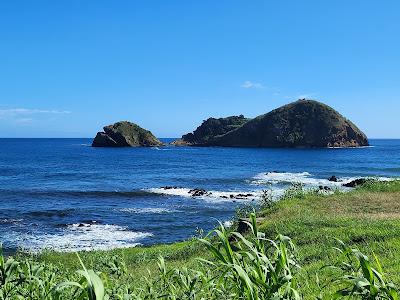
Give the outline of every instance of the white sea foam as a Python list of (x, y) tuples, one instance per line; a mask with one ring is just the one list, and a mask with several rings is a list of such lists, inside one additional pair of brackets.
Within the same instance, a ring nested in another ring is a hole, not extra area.
[(134, 247), (140, 244), (139, 241), (152, 235), (151, 233), (130, 231), (126, 228), (118, 225), (86, 224), (74, 224), (69, 226), (61, 233), (48, 235), (46, 234), (32, 235), (21, 237), (18, 246), (27, 251), (36, 252), (47, 249), (65, 252), (99, 250), (107, 250), (117, 248), (121, 248)]
[(224, 222), (223, 225), (225, 228), (229, 228), (232, 227), (233, 223), (233, 221), (232, 220), (228, 220)]
[(374, 148), (377, 146), (370, 145), (369, 146), (365, 146), (351, 147), (326, 147), (329, 149), (344, 149), (348, 150), (351, 149), (357, 149), (370, 148)]
[[(217, 191), (213, 190), (207, 191), (204, 195), (200, 196), (193, 196), (190, 192), (191, 189), (187, 188), (182, 188), (176, 187), (178, 188), (152, 188), (148, 190), (149, 192), (166, 195), (177, 196), (189, 198), (201, 199), (208, 202), (227, 202), (238, 201), (238, 202), (258, 200), (261, 194), (261, 191)], [(247, 194), (252, 194), (246, 197), (240, 195), (245, 195)]]
[(23, 219), (10, 219), (4, 218), (6, 219), (0, 219), (0, 223), (7, 224), (14, 224), (19, 223), (23, 221)]
[[(306, 172), (294, 173), (286, 172), (282, 173), (276, 172), (269, 172), (267, 173), (261, 173), (254, 176), (250, 183), (257, 185), (265, 185), (290, 184), (301, 184), (306, 187), (329, 186), (327, 187), (340, 188), (344, 184), (353, 180), (357, 178), (341, 178), (339, 182), (334, 182), (327, 179), (317, 178), (313, 177), (310, 173)], [(274, 189), (273, 185), (271, 188)]]
[(155, 214), (174, 213), (180, 212), (182, 211), (172, 209), (162, 208), (154, 208), (148, 207), (150, 208), (126, 208), (118, 209), (118, 211), (127, 213), (138, 214)]
[(152, 193), (159, 194), (176, 196), (187, 197), (191, 197), (191, 194), (188, 192), (192, 189), (186, 188), (180, 188), (176, 187), (178, 188), (172, 188), (168, 189), (162, 188), (150, 188), (148, 191)]
[(171, 151), (175, 149), (165, 147), (161, 148), (157, 147), (151, 147), (152, 150), (161, 151)]
[[(201, 196), (193, 196), (190, 188), (177, 187), (165, 188), (153, 188), (146, 190), (149, 192), (165, 195), (178, 196), (186, 198), (190, 198), (201, 199), (207, 202), (242, 202), (259, 200), (264, 189), (270, 190), (272, 199), (278, 199), (283, 195), (290, 184), (300, 183), (306, 188), (313, 188), (321, 186), (328, 187), (333, 189), (350, 190), (342, 185), (361, 177), (343, 177), (338, 179), (340, 180), (336, 182), (326, 179), (313, 177), (309, 172), (301, 172), (297, 173), (285, 172), (281, 173), (277, 172), (259, 173), (247, 182), (254, 186), (258, 186), (258, 189), (254, 189), (251, 191), (217, 191), (213, 190), (207, 191)], [(384, 181), (393, 180), (390, 178), (380, 177), (375, 179)], [(329, 194), (333, 191), (326, 190), (322, 190), (321, 193)], [(244, 197), (241, 195), (251, 194), (250, 196)]]
[[(277, 172), (269, 172), (267, 173), (261, 173), (254, 176), (250, 182), (251, 184), (260, 185), (288, 184), (298, 183), (302, 184), (306, 187), (326, 186), (330, 187), (343, 188), (343, 185), (361, 177), (345, 177), (339, 178), (338, 182), (330, 181), (327, 179), (311, 177), (313, 176), (307, 172), (295, 173), (285, 172), (281, 173)], [(392, 178), (382, 177), (377, 177), (376, 180), (386, 181), (393, 180)]]

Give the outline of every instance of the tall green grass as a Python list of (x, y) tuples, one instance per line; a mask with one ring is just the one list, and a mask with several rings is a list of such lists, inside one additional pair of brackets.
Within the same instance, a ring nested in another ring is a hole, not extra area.
[[(302, 299), (304, 285), (294, 279), (296, 274), (303, 272), (296, 257), (296, 249), (289, 236), (277, 235), (275, 239), (270, 239), (258, 228), (256, 215), (251, 213), (248, 222), (249, 232), (245, 235), (235, 232), (228, 232), (222, 224), (206, 237), (198, 240), (207, 248), (206, 255), (198, 258), (199, 264), (197, 268), (170, 268), (161, 256), (158, 260), (158, 271), (153, 274), (149, 272), (140, 286), (119, 278), (126, 275), (127, 270), (123, 260), (115, 256), (108, 263), (107, 272), (100, 272), (86, 268), (80, 257), (75, 258), (81, 263), (81, 269), (68, 275), (61, 275), (58, 268), (50, 264), (33, 263), (27, 260), (18, 261), (11, 257), (5, 258), (0, 252), (0, 299), (44, 299), (48, 300), (73, 299), (105, 300), (110, 299), (244, 299), (252, 300), (265, 299)], [(314, 295), (314, 299), (398, 299), (398, 287), (394, 286), (385, 276), (378, 259), (374, 256), (373, 263), (365, 254), (337, 240), (337, 260), (322, 268), (315, 279), (320, 287), (319, 293)], [(328, 284), (334, 292), (328, 295), (323, 293)], [(320, 282), (320, 277), (329, 278), (324, 283)]]

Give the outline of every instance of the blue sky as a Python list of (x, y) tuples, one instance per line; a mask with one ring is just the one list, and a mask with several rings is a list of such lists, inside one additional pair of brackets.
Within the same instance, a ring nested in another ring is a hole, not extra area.
[(253, 117), (302, 97), (317, 99), (329, 104), (354, 122), (372, 138), (400, 138), (400, 15), (400, 1), (293, 1), (73, 1), (0, 1), (0, 137), (93, 137), (102, 126), (120, 120), (130, 120), (152, 131), (159, 137), (176, 137), (194, 129), (203, 119), (238, 114)]

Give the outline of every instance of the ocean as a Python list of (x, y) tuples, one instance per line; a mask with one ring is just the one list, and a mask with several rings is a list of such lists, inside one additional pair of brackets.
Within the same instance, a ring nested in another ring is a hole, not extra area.
[[(0, 139), (0, 240), (5, 250), (11, 252), (19, 249), (36, 252), (45, 249), (68, 251), (117, 248), (179, 241), (195, 236), (199, 228), (206, 232), (215, 227), (218, 221), (229, 222), (235, 214), (236, 209), (244, 205), (256, 205), (262, 190), (271, 190), (275, 198), (293, 183), (301, 183), (306, 187), (328, 186), (340, 189), (342, 184), (326, 180), (333, 174), (344, 182), (360, 177), (372, 177), (391, 178), (400, 177), (400, 140), (371, 140), (371, 147), (352, 149), (270, 149), (248, 148), (178, 147), (170, 146), (155, 148), (90, 148), (91, 139)], [(194, 188), (206, 190), (202, 195), (194, 196), (189, 191)]]

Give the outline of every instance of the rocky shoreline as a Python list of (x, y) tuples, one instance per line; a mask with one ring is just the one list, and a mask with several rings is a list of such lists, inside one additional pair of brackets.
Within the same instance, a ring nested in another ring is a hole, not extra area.
[[(178, 195), (173, 193), (170, 193), (170, 191), (185, 191), (179, 195), (194, 198), (211, 197), (215, 198), (231, 200), (234, 202), (237, 200), (249, 200), (253, 201), (262, 197), (260, 191), (256, 192), (219, 192), (209, 191), (203, 188), (196, 188), (188, 189), (178, 186), (163, 186), (159, 188), (161, 191), (165, 191), (165, 195)], [(324, 185), (314, 186), (313, 188), (320, 191), (322, 193), (327, 193), (332, 192), (336, 189), (340, 187), (347, 188), (355, 188), (363, 185), (369, 182), (373, 182), (373, 179), (367, 178), (359, 178), (349, 181), (345, 181), (336, 177), (337, 176), (333, 176), (327, 179), (327, 180), (335, 183), (339, 183), (339, 185), (332, 186)], [(294, 185), (297, 182), (293, 182)]]
[[(187, 195), (193, 198), (203, 197), (207, 197), (212, 196), (223, 199), (240, 200), (253, 200), (255, 199), (257, 195), (253, 193), (232, 193), (226, 192), (226, 194), (222, 195), (218, 195), (213, 193), (212, 191), (208, 191), (204, 189), (200, 188), (193, 188), (195, 189), (190, 189), (187, 191)], [(176, 186), (164, 186), (159, 188), (166, 191), (171, 190), (175, 190), (184, 189), (184, 188)]]

